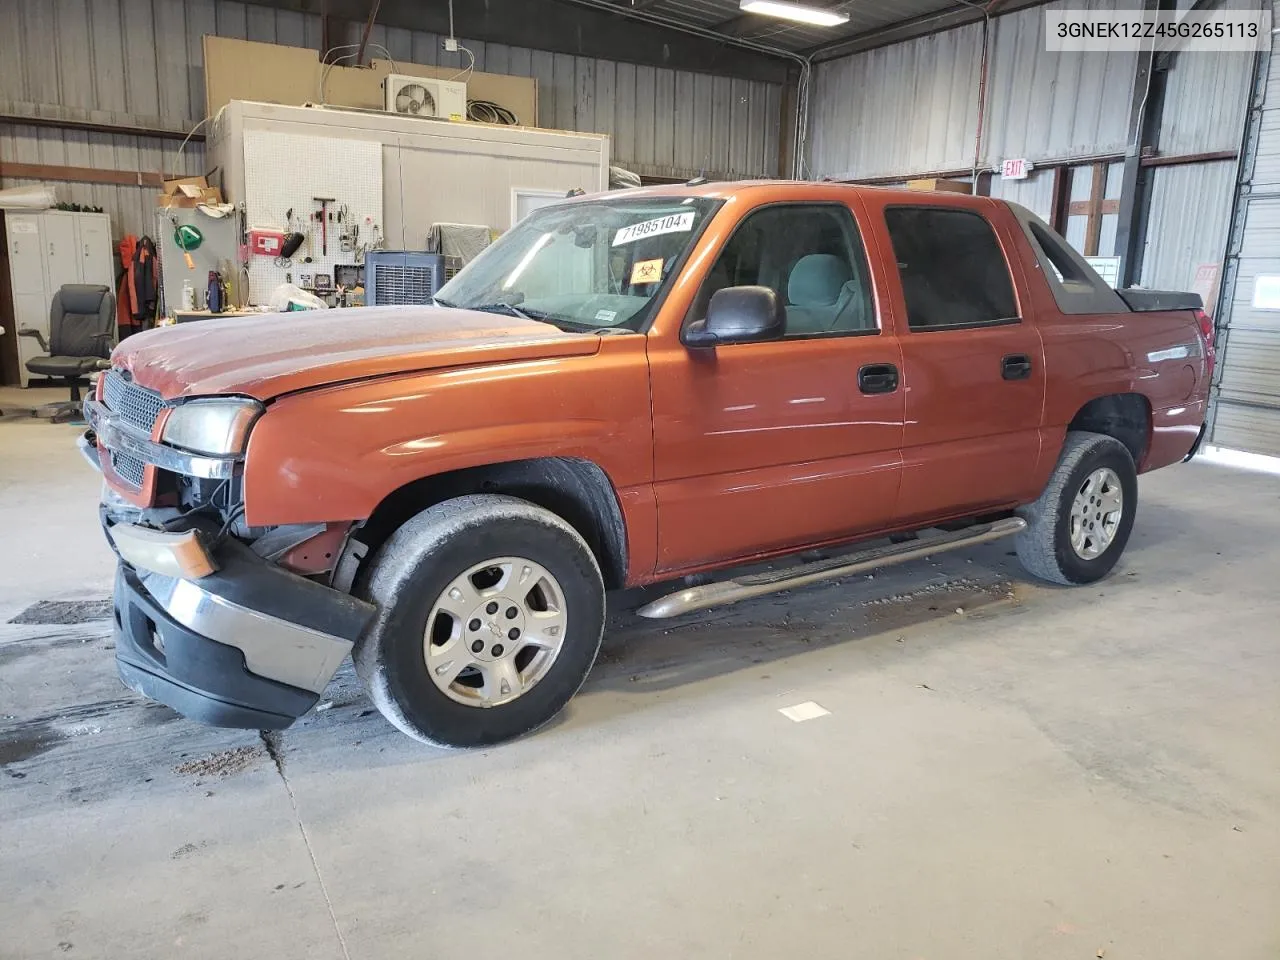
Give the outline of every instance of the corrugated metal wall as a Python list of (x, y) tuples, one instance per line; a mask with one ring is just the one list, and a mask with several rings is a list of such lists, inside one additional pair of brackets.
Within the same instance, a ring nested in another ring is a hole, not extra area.
[[(1153, 170), (1147, 237), (1142, 263), (1141, 284), (1158, 289), (1189, 289), (1199, 264), (1221, 263), (1224, 254), (1238, 163), (1232, 159), (1157, 168)], [(1180, 53), (1168, 75), (1158, 143), (1159, 154), (1170, 156), (1236, 151), (1240, 146), (1247, 108), (1254, 58), (1249, 53), (1216, 54)], [(1247, 7), (1247, 0), (1234, 0), (1228, 6)]]
[(1237, 166), (1234, 160), (1219, 161), (1154, 168), (1146, 245), (1142, 262), (1141, 285), (1153, 289), (1190, 290), (1199, 264), (1221, 263), (1224, 254)]
[(1053, 196), (1053, 170), (1038, 171), (1034, 169), (1025, 180), (1007, 180), (997, 177), (992, 179), (990, 185), (990, 195), (1020, 204), (1033, 212), (1046, 221), (1050, 221)]
[[(319, 16), (224, 0), (0, 0), (4, 10), (0, 42), (0, 113), (180, 131), (188, 130), (204, 113), (202, 38), (204, 33), (315, 48), (320, 42)], [(475, 55), (477, 70), (537, 78), (541, 125), (612, 135), (614, 162), (646, 175), (686, 178), (703, 172), (728, 178), (777, 174), (781, 131), (781, 89), (778, 85), (462, 40)], [(193, 172), (202, 166), (202, 150), (194, 143), (179, 170), (174, 170), (177, 142), (78, 132), (20, 124), (0, 124), (0, 158), (17, 162), (48, 163), (160, 172)], [(103, 205), (113, 216), (115, 232), (138, 231), (154, 199), (150, 188), (58, 185), (64, 200)], [(459, 57), (441, 52), (441, 38), (435, 34), (377, 26), (370, 40), (387, 48), (392, 57), (428, 64), (453, 63)]]
[(1179, 55), (1168, 75), (1160, 130), (1159, 147), (1161, 154), (1184, 155), (1238, 149), (1246, 113), (1253, 59), (1250, 53), (1184, 53)]
[[(982, 27), (973, 25), (820, 64), (815, 68), (808, 159), (809, 175), (847, 179), (902, 175), (964, 168), (973, 164)], [(1136, 53), (1044, 54), (1044, 7), (1036, 7), (993, 19), (983, 156), (985, 166), (1013, 156), (1045, 160), (1123, 152), (1127, 137), (1129, 97), (1137, 58)], [(1122, 0), (1089, 0), (1087, 8), (1109, 10), (1124, 6)]]
[[(17, 163), (50, 164), (102, 169), (163, 173), (199, 174), (204, 168), (203, 143), (189, 142), (180, 159), (177, 153), (180, 141), (128, 135), (77, 131), (17, 124), (0, 124), (0, 157)], [(117, 238), (126, 234), (153, 235), (156, 189), (152, 186), (132, 186), (61, 182), (52, 184), (59, 199), (65, 202), (102, 207), (111, 217), (112, 233)], [(9, 177), (2, 180), (4, 188), (34, 184), (40, 181)]]

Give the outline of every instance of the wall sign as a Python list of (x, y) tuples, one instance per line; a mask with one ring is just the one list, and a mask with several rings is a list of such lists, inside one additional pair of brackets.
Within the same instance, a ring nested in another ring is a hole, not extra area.
[(1086, 261), (1111, 288), (1116, 288), (1119, 282), (1121, 257), (1113, 256), (1086, 256)]
[(1191, 290), (1201, 295), (1204, 311), (1212, 317), (1216, 306), (1217, 294), (1221, 265), (1217, 263), (1205, 263), (1197, 266)]
[(1001, 168), (1001, 175), (1003, 179), (1021, 180), (1027, 178), (1032, 168), (1032, 164), (1026, 158), (1004, 159)]

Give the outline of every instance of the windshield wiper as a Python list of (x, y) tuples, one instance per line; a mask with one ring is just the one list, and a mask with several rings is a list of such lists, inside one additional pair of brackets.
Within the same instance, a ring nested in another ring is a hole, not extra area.
[(464, 308), (480, 312), (505, 312), (522, 319), (534, 321), (551, 322), (547, 314), (543, 314), (536, 311), (527, 311), (508, 303), (492, 303)]
[(448, 308), (457, 308), (457, 304), (455, 304), (437, 297), (432, 296), (432, 301), (433, 305)]

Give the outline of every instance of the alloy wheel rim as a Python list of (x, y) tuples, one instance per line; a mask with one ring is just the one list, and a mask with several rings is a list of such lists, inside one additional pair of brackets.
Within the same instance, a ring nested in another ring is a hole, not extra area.
[(492, 707), (508, 703), (525, 694), (545, 676), (560, 653), (567, 627), (567, 609), (561, 584), (545, 567), (527, 558), (497, 557), (475, 565), (454, 579), (438, 596), (427, 619), (423, 648), (426, 670), (438, 689), (455, 701), (473, 707)]
[(1120, 478), (1114, 470), (1104, 467), (1091, 472), (1077, 491), (1070, 513), (1070, 539), (1073, 550), (1082, 560), (1095, 560), (1106, 552), (1114, 541), (1123, 515), (1124, 500)]

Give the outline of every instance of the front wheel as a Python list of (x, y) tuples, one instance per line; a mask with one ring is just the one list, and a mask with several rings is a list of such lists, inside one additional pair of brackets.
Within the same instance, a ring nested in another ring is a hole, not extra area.
[(1029, 524), (1016, 538), (1016, 549), (1022, 565), (1032, 574), (1047, 581), (1065, 585), (1092, 583), (1106, 576), (1114, 567), (1127, 543), (1137, 511), (1137, 474), (1129, 449), (1110, 436), (1086, 432), (1068, 433), (1058, 464), (1039, 500), (1018, 512)]
[(355, 651), (356, 668), (380, 711), (393, 725), (414, 738), (442, 746), (473, 747), (500, 743), (534, 730), (553, 718), (579, 689), (596, 657), (602, 637), (605, 605), (602, 577), (592, 552), (581, 536), (560, 517), (525, 501), (503, 495), (466, 496), (428, 508), (396, 531), (379, 552), (364, 590), (380, 612)]

